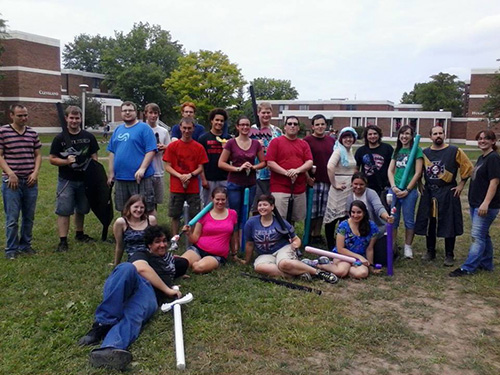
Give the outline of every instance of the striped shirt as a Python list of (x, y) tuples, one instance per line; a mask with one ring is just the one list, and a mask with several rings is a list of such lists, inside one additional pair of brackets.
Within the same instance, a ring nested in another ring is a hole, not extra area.
[[(27, 126), (23, 134), (19, 134), (11, 125), (5, 125), (0, 127), (0, 150), (3, 150), (3, 157), (7, 164), (18, 177), (27, 177), (34, 171), (35, 163), (35, 150), (40, 149), (41, 145), (37, 132)], [(7, 174), (3, 172), (2, 176), (7, 178)]]

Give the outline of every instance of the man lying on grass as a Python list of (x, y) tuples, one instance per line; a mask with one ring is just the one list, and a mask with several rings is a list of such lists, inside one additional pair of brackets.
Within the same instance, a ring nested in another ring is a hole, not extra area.
[[(273, 212), (275, 205), (275, 198), (271, 195), (262, 194), (258, 199), (257, 208), (259, 215), (251, 217), (247, 222), (244, 229), (246, 243), (245, 250), (245, 260), (240, 262), (244, 264), (250, 264), (254, 248), (256, 249), (259, 255), (254, 262), (254, 268), (257, 273), (273, 276), (300, 276), (310, 281), (313, 275), (329, 283), (335, 283), (339, 280), (335, 275), (329, 272), (316, 269), (298, 260), (296, 249), (300, 247), (301, 241), (299, 237), (295, 235), (293, 227), (285, 220), (286, 229), (281, 227)], [(287, 234), (290, 230), (291, 235)]]
[(185, 274), (189, 262), (183, 258), (174, 257), (166, 251), (168, 247), (168, 240), (171, 236), (167, 228), (156, 226), (150, 226), (145, 230), (144, 240), (149, 252), (136, 252), (130, 257), (128, 262), (119, 264), (113, 271), (104, 284), (103, 299), (95, 313), (95, 321), (90, 331), (79, 340), (79, 345), (94, 345), (103, 340), (101, 347), (93, 350), (90, 355), (90, 364), (95, 367), (104, 367), (122, 370), (132, 361), (132, 355), (127, 349), (132, 342), (138, 337), (143, 324), (151, 318), (159, 306), (168, 299), (181, 298), (181, 292), (172, 289), (174, 279)]

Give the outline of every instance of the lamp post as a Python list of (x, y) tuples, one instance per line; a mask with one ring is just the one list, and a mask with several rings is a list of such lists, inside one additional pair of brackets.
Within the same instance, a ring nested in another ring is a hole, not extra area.
[(89, 85), (85, 84), (80, 84), (79, 86), (82, 91), (81, 101), (82, 105), (82, 128), (85, 129), (85, 115), (86, 97), (86, 91), (89, 87)]

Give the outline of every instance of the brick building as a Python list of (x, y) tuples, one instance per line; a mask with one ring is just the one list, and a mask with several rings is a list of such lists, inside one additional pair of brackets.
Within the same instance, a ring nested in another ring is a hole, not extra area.
[(100, 100), (106, 115), (106, 121), (113, 122), (120, 119), (120, 108), (121, 100), (110, 94), (103, 83), (104, 75), (78, 71), (61, 69), (60, 54), (60, 40), (17, 31), (10, 31), (8, 36), (2, 42), (4, 51), (0, 57), (0, 74), (4, 77), (0, 81), (0, 124), (9, 123), (8, 109), (10, 105), (19, 102), (27, 107), (30, 115), (30, 126), (37, 127), (59, 127), (59, 125), (55, 103), (63, 101), (71, 96), (81, 96), (82, 90), (78, 85), (83, 84), (89, 85), (87, 94)]

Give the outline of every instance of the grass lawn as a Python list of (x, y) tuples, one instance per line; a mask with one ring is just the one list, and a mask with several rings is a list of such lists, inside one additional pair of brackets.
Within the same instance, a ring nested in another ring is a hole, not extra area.
[[(241, 272), (253, 272), (251, 268), (231, 263), (209, 275), (194, 275), (180, 282), (184, 293), (193, 292), (194, 301), (182, 307), (187, 365), (186, 374), (229, 374), (236, 375), (259, 374), (479, 374), (488, 375), (500, 373), (500, 284), (499, 271), (455, 279), (446, 276), (452, 269), (442, 267), (443, 243), (438, 241), (438, 261), (424, 264), (419, 260), (425, 249), (425, 238), (417, 237), (415, 243), (415, 259), (395, 262), (395, 277), (373, 276), (364, 281), (343, 280), (335, 286), (317, 280), (312, 283), (296, 281), (324, 291), (321, 296), (285, 288), (242, 277)], [(70, 232), (70, 252), (63, 254), (53, 253), (58, 241), (54, 205), (57, 170), (44, 159), (40, 177), (40, 189), (34, 233), (34, 246), (39, 254), (10, 261), (0, 258), (0, 374), (109, 374), (115, 372), (93, 369), (88, 364), (89, 347), (77, 347), (76, 342), (91, 326), (95, 309), (101, 297), (103, 283), (110, 272), (114, 246), (110, 243), (76, 244)], [(140, 337), (130, 348), (135, 360), (126, 372), (132, 374), (176, 374), (172, 314), (158, 313), (146, 326)], [(470, 221), (465, 214), (465, 234), (457, 239), (456, 253), (457, 265), (465, 258), (469, 244)], [(99, 238), (101, 227), (92, 214), (87, 217), (87, 234)], [(496, 220), (491, 231), (498, 251), (500, 221)], [(167, 223), (166, 206), (159, 209), (159, 223)], [(464, 214), (469, 209), (464, 195)], [(0, 214), (0, 225), (4, 227), (4, 216)]]

